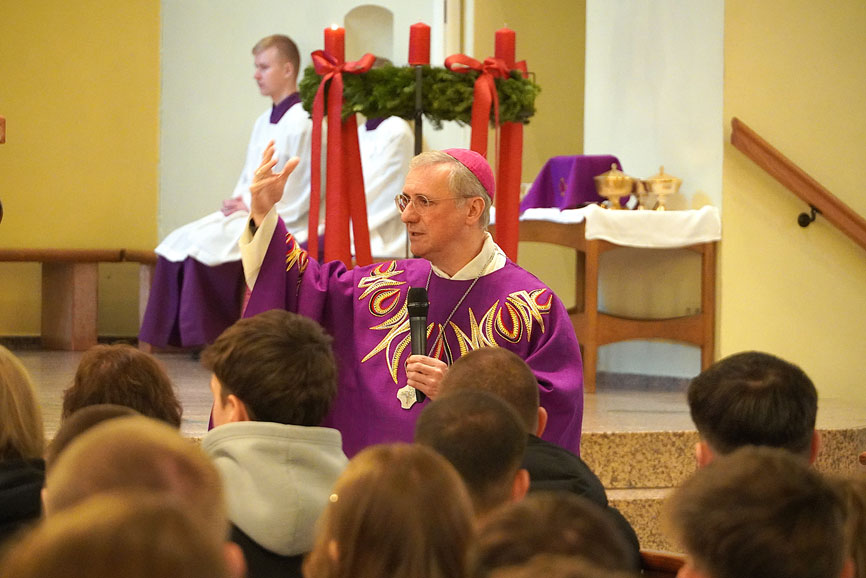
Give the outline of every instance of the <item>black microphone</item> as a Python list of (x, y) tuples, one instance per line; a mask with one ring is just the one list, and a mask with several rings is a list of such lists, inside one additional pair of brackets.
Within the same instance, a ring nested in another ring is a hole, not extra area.
[[(426, 288), (414, 288), (410, 287), (408, 291), (407, 302), (407, 309), (409, 314), (411, 351), (412, 355), (426, 355), (427, 329), (427, 317), (429, 306), (427, 292)], [(424, 393), (416, 389), (416, 402), (423, 402), (426, 397)]]

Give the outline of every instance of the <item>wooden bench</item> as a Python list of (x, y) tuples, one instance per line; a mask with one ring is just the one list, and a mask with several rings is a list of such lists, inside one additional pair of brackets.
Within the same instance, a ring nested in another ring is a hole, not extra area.
[(648, 550), (641, 549), (640, 553), (641, 559), (641, 575), (653, 578), (675, 578), (680, 569), (685, 564), (685, 555), (683, 554), (664, 551)]
[(41, 332), (42, 344), (45, 349), (85, 350), (97, 343), (98, 263), (138, 262), (143, 264), (143, 269), (152, 266), (156, 259), (152, 251), (128, 251), (124, 249), (0, 249), (0, 262), (34, 262), (42, 264), (42, 303)]

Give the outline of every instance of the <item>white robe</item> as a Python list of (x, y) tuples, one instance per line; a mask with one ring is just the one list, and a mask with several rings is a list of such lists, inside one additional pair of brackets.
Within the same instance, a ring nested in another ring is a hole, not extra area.
[(368, 226), (370, 234), (371, 252), (374, 258), (385, 257), (406, 257), (406, 229), (394, 201), (395, 196), (401, 193), (411, 160), (414, 155), (414, 135), (407, 122), (399, 117), (389, 117), (380, 123), (376, 129), (369, 132), (364, 124), (360, 125), (358, 133), (366, 197)]
[[(249, 188), (255, 171), (260, 164), (263, 151), (271, 140), (275, 141), (278, 161), (275, 169), (280, 170), (288, 159), (294, 156), (300, 157), (300, 163), (288, 179), (282, 199), (276, 204), (277, 211), (289, 230), (301, 241), (306, 240), (307, 234), (310, 191), (310, 171), (312, 123), (302, 105), (298, 103), (291, 107), (275, 125), (270, 123), (271, 109), (267, 110), (256, 120), (249, 143), (244, 167), (231, 198), (240, 198), (246, 206), (250, 206), (251, 194)], [(169, 234), (155, 250), (157, 254), (170, 261), (179, 262), (191, 257), (208, 266), (215, 266), (228, 262), (240, 260), (239, 239), (249, 220), (249, 211), (240, 210), (226, 216), (218, 211), (181, 227)]]

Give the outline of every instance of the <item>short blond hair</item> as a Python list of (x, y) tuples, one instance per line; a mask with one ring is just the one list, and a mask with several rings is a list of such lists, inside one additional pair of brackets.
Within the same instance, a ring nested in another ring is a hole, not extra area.
[(72, 507), (96, 494), (120, 491), (138, 491), (156, 494), (180, 503), (195, 517), (203, 521), (223, 540), (228, 533), (228, 525), (226, 509), (220, 477), (216, 468), (201, 448), (164, 423), (141, 416), (115, 418), (98, 425), (80, 435), (61, 453), (46, 477), (45, 510), (49, 516)]
[(0, 345), (0, 462), (15, 459), (31, 460), (41, 458), (44, 450), (44, 435), (42, 415), (33, 383), (27, 371), (17, 357), (4, 347)]
[(256, 43), (252, 50), (252, 55), (257, 55), (268, 48), (275, 47), (280, 55), (288, 61), (293, 66), (295, 78), (297, 78), (300, 68), (300, 54), (296, 43), (289, 37), (285, 35), (275, 34), (263, 38)]
[(170, 576), (178, 578), (227, 578), (229, 573), (223, 551), (223, 542), (202, 531), (201, 523), (190, 516), (182, 505), (151, 494), (122, 493), (95, 496), (46, 520), (12, 547), (0, 565), (3, 575), (19, 578), (112, 578), (119, 575), (128, 578), (148, 578), (152, 576)]

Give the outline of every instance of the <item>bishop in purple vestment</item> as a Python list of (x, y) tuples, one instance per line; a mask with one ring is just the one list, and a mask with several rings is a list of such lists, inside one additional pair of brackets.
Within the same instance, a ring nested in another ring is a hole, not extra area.
[[(282, 171), (273, 172), (272, 150), (266, 151), (252, 186), (251, 228), (241, 240), (245, 276), (252, 292), (245, 315), (283, 307), (318, 320), (334, 338), (334, 348), (339, 367), (339, 393), (325, 424), (341, 430), (345, 452), (350, 456), (366, 446), (377, 443), (412, 440), (415, 421), (426, 403), (435, 403), (440, 382), (452, 362), (468, 351), (483, 347), (503, 347), (515, 352), (530, 365), (539, 383), (541, 405), (548, 409), (549, 421), (544, 438), (573, 452), (579, 452), (583, 405), (582, 366), (578, 344), (566, 309), (549, 287), (507, 258), (486, 230), (494, 187), (493, 173), (484, 157), (462, 148), (423, 153), (413, 160), (402, 193), (397, 200), (415, 259), (395, 260), (349, 269), (339, 262), (319, 264), (302, 249), (272, 209), (294, 164), (291, 160)], [(427, 355), (411, 355), (407, 294), (409, 287), (426, 287), (430, 304), (427, 319)], [(426, 400), (416, 403), (412, 387), (425, 394)]]

